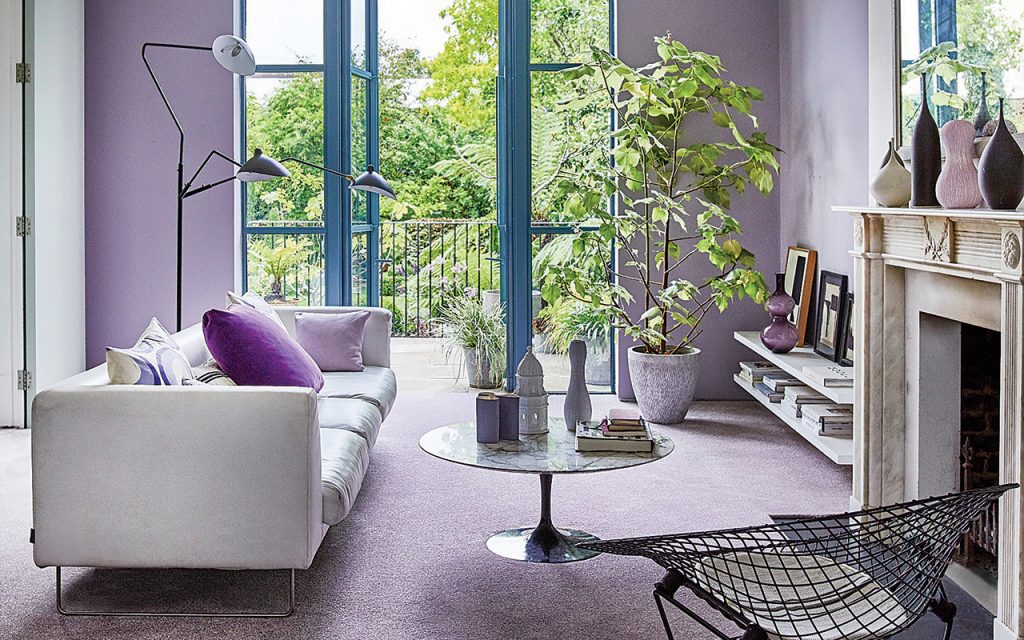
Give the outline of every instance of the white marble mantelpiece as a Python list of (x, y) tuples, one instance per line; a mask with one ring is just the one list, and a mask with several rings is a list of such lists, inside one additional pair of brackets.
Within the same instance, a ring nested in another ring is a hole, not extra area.
[[(857, 300), (854, 322), (855, 348), (855, 409), (853, 491), (851, 503), (855, 508), (876, 506), (924, 496), (927, 478), (944, 477), (925, 466), (948, 463), (925, 455), (930, 430), (959, 420), (958, 407), (938, 408), (927, 400), (929, 387), (953, 366), (959, 381), (959, 344), (942, 353), (943, 341), (936, 340), (930, 317), (1000, 330), (1001, 340), (1000, 435), (1000, 481), (1021, 482), (1024, 403), (1024, 279), (1022, 275), (1022, 237), (1024, 233), (1024, 211), (960, 210), (925, 208), (841, 207), (832, 211), (854, 216), (854, 289)], [(1022, 494), (1018, 489), (1000, 499), (999, 559), (994, 636), (997, 640), (1024, 640)]]

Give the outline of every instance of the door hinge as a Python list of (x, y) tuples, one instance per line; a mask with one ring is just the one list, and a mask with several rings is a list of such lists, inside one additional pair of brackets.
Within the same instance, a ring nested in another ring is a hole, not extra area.
[(19, 391), (26, 391), (32, 387), (32, 375), (30, 371), (26, 370), (19, 370), (17, 374), (18, 388)]
[(20, 216), (16, 218), (16, 235), (19, 237), (26, 237), (32, 233), (32, 222), (27, 216)]
[(21, 62), (23, 63), (16, 63), (15, 75), (16, 83), (26, 84), (31, 82), (31, 67), (30, 63)]

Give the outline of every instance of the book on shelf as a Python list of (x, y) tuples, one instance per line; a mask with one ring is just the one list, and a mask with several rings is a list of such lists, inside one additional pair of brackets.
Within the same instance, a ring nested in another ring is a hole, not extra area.
[(853, 420), (853, 406), (849, 404), (822, 403), (824, 404), (808, 404), (803, 407), (803, 411), (804, 415), (809, 417), (820, 425), (833, 424), (852, 424)]
[(824, 436), (844, 438), (852, 438), (853, 432), (853, 427), (852, 423), (822, 425), (814, 420), (808, 419), (805, 412), (803, 420), (804, 426), (811, 430), (815, 430), (819, 435)]
[(780, 402), (781, 407), (791, 416), (797, 418), (801, 418), (802, 414), (801, 409), (801, 405), (796, 403), (792, 398), (784, 397)]
[(830, 401), (818, 392), (807, 386), (798, 385), (784, 388), (784, 399), (792, 401), (795, 405), (812, 404), (825, 404)]
[(654, 443), (650, 430), (645, 426), (645, 437), (624, 437), (620, 435), (609, 435), (603, 432), (599, 424), (592, 422), (578, 423), (576, 433), (576, 452), (629, 452), (648, 453), (652, 451)]
[(845, 367), (835, 364), (830, 365), (804, 366), (802, 370), (804, 375), (812, 382), (828, 388), (835, 388), (852, 387), (854, 384), (853, 371), (853, 367)]
[(777, 403), (781, 401), (783, 397), (783, 393), (780, 391), (776, 391), (768, 387), (766, 383), (762, 382), (754, 385), (755, 390), (768, 399), (772, 403)]
[(764, 374), (769, 373), (782, 373), (782, 370), (769, 362), (763, 361), (744, 361), (739, 363), (740, 369), (738, 373), (739, 377), (745, 381), (753, 385), (762, 381)]
[(777, 373), (764, 373), (762, 381), (767, 387), (773, 391), (777, 391), (781, 392), (785, 387), (792, 386), (798, 386), (806, 384), (793, 377), (790, 374), (783, 372)]

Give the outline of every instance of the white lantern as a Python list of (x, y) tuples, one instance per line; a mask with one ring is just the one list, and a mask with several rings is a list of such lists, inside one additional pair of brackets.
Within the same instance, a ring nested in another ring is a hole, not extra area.
[(539, 434), (548, 432), (548, 397), (543, 384), (543, 368), (533, 352), (533, 348), (529, 347), (517, 369), (517, 382), (516, 393), (519, 397), (519, 433), (524, 434)]

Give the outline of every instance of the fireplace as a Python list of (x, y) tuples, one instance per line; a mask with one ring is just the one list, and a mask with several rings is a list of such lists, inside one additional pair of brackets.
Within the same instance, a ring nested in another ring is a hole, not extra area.
[[(854, 454), (852, 508), (868, 508), (1000, 482), (1020, 482), (1024, 420), (1024, 285), (1021, 238), (1024, 233), (1024, 213), (1012, 212), (838, 207), (834, 210), (854, 216), (854, 288), (858, 301), (856, 308)], [(978, 598), (995, 612), (993, 639), (1024, 640), (1022, 491), (1008, 492), (962, 543), (957, 562), (947, 574), (973, 593), (988, 589), (988, 597)]]

